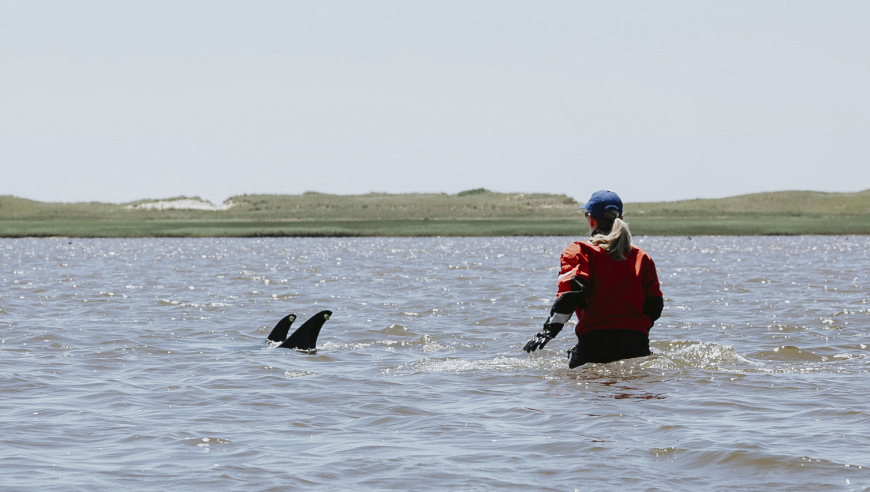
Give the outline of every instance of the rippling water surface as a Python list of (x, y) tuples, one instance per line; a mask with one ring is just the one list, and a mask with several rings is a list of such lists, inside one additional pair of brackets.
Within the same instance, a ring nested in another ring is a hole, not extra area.
[[(221, 490), (353, 489), (572, 490), (863, 490), (870, 487), (870, 409), (868, 382), (870, 237), (644, 237), (635, 240), (656, 259), (666, 301), (663, 317), (651, 331), (653, 357), (568, 370), (564, 353), (575, 341), (570, 329), (531, 356), (520, 350), (524, 341), (539, 329), (553, 300), (560, 252), (572, 238), (483, 238), (0, 240), (0, 410), (3, 490), (162, 490), (197, 487)], [(266, 347), (263, 342), (276, 320), (293, 311), (303, 319), (324, 308), (336, 313), (322, 330), (316, 355)]]

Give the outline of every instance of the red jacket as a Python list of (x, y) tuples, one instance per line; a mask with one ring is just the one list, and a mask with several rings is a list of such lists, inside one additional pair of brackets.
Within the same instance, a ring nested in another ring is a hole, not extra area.
[(576, 276), (587, 288), (585, 299), (588, 307), (576, 311), (579, 320), (575, 330), (578, 336), (593, 330), (610, 328), (636, 330), (648, 333), (654, 321), (643, 312), (644, 301), (651, 297), (662, 297), (655, 264), (649, 255), (639, 248), (633, 245), (625, 260), (618, 261), (600, 247), (584, 242), (575, 242), (566, 248), (561, 256), (561, 269), (558, 283), (559, 295), (570, 290), (570, 281)]

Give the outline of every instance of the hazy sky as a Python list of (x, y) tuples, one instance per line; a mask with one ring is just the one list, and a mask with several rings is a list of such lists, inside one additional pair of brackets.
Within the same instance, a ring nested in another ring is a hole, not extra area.
[(564, 193), (581, 200), (601, 187), (617, 191), (628, 201), (683, 199), (791, 189), (858, 191), (870, 187), (870, 1), (636, 1), (632, 2), (530, 1), (166, 1), (0, 1), (0, 193), (47, 201), (113, 201), (198, 195), (217, 202), (242, 193), (456, 192), (482, 186), (496, 191)]

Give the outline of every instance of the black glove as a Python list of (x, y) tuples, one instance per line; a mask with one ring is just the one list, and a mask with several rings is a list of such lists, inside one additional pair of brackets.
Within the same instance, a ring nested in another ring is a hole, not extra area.
[(565, 315), (553, 314), (544, 323), (543, 331), (538, 333), (530, 339), (524, 346), (524, 350), (529, 353), (543, 347), (562, 330), (564, 323), (571, 315)]
[(545, 346), (545, 345), (556, 335), (545, 329), (544, 331), (538, 333), (534, 336), (528, 340), (524, 347), (524, 350), (529, 353)]

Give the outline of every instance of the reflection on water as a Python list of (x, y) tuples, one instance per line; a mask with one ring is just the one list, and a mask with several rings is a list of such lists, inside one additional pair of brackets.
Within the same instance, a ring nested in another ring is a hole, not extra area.
[[(651, 332), (653, 356), (567, 370), (565, 351), (573, 344), (569, 330), (530, 356), (520, 346), (540, 327), (553, 299), (558, 255), (571, 238), (450, 238), (274, 239), (0, 240), (0, 352), (4, 487), (14, 490), (172, 489), (182, 481), (219, 490), (444, 488), (548, 490), (633, 489), (863, 490), (869, 486), (870, 405), (865, 395), (868, 361), (870, 237), (662, 238), (635, 238), (657, 261), (666, 299), (664, 315)], [(323, 328), (315, 355), (270, 347), (262, 343), (274, 324), (290, 311), (305, 319), (324, 308), (335, 312)]]

